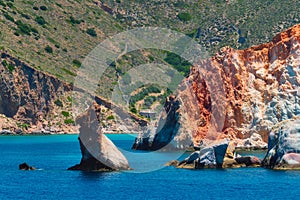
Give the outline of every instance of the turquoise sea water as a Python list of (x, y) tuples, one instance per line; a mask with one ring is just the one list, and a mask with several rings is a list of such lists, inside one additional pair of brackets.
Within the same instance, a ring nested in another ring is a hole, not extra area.
[[(248, 168), (217, 170), (187, 170), (170, 167), (161, 168), (163, 162), (170, 157), (179, 156), (175, 153), (171, 154), (161, 153), (138, 153), (144, 157), (136, 157), (137, 153), (127, 153), (130, 164), (137, 169), (131, 172), (91, 173), (76, 171), (66, 171), (67, 168), (79, 162), (81, 158), (78, 141), (76, 135), (51, 135), (47, 136), (0, 136), (0, 199), (98, 199), (211, 199), (300, 199), (300, 189), (298, 185), (300, 181), (300, 171), (275, 171), (259, 168)], [(135, 137), (128, 135), (109, 135), (116, 145), (128, 152)], [(39, 169), (35, 171), (18, 171), (18, 164), (25, 162)], [(142, 173), (144, 169), (151, 172)], [(152, 169), (161, 169), (155, 171)]]

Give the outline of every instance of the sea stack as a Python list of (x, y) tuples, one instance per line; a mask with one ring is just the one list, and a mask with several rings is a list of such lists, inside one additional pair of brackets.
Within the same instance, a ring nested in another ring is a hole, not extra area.
[[(80, 127), (80, 131), (79, 140), (81, 152), (82, 156), (80, 164), (74, 166), (69, 168), (69, 170), (95, 171), (105, 171), (126, 170), (130, 169), (128, 161), (125, 157), (118, 149), (111, 140), (106, 137), (102, 132), (99, 125), (99, 114), (96, 114), (97, 109), (89, 108), (84, 114), (77, 118), (76, 122)], [(97, 107), (96, 105), (93, 107)]]

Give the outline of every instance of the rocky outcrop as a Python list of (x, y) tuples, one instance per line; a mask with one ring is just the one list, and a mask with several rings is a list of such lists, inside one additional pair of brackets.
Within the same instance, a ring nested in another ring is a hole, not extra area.
[(268, 168), (277, 169), (300, 169), (300, 116), (295, 119), (287, 120), (277, 125), (270, 134), (269, 138), (268, 151), (263, 161), (263, 166)]
[(60, 111), (67, 109), (59, 99), (66, 93), (72, 91), (72, 86), (48, 74), (39, 71), (31, 67), (25, 63), (5, 52), (0, 51), (1, 56), (0, 61), (0, 113), (2, 114), (0, 118), (0, 130), (9, 131), (13, 133), (27, 133), (38, 132), (43, 133), (75, 132), (77, 129), (70, 124), (64, 124), (64, 118)]
[(80, 146), (82, 157), (80, 164), (74, 166), (69, 168), (69, 170), (97, 171), (102, 171), (125, 170), (130, 170), (129, 164), (127, 160), (124, 156), (118, 149), (101, 131), (99, 123), (100, 119), (100, 112), (94, 109), (90, 108), (82, 116), (78, 117), (77, 122), (80, 126), (80, 133), (79, 138)]
[[(73, 112), (72, 102), (74, 102), (74, 96), (79, 99), (82, 97), (79, 95), (87, 95), (79, 88), (73, 88), (72, 84), (69, 84), (53, 76), (38, 70), (34, 68), (5, 52), (0, 51), (0, 102), (0, 134), (41, 134), (78, 133), (78, 127), (74, 125), (74, 121), (72, 114), (79, 115)], [(113, 104), (108, 100), (96, 95), (95, 100), (105, 113), (102, 113), (106, 118), (101, 121), (105, 125), (104, 130), (108, 130), (112, 132), (129, 132), (140, 131), (140, 128), (146, 125), (147, 121), (142, 119), (136, 115), (129, 113), (124, 109)], [(107, 117), (112, 115), (116, 120), (106, 120)]]
[(299, 87), (300, 83), (300, 25), (296, 25), (274, 37), (271, 42), (243, 50), (237, 50), (227, 47), (222, 48), (214, 57), (194, 63), (189, 76), (183, 80), (175, 96), (168, 99), (165, 105), (166, 114), (162, 114), (158, 127), (140, 135), (132, 148), (139, 149), (156, 149), (167, 144), (171, 144), (176, 148), (187, 148), (191, 145), (200, 147), (213, 141), (228, 138), (236, 142), (238, 147), (257, 148), (266, 147), (271, 128), (278, 123), (300, 114), (300, 107), (299, 103), (300, 97)]
[(19, 165), (19, 170), (35, 170), (36, 168), (32, 166), (30, 166), (26, 163), (23, 163)]
[(234, 143), (227, 140), (222, 141), (218, 141), (217, 143), (208, 145), (200, 150), (194, 152), (189, 156), (182, 161), (173, 160), (167, 163), (166, 166), (174, 166), (178, 168), (193, 169), (216, 168), (228, 168), (251, 167), (261, 167), (261, 160), (254, 156), (240, 156), (235, 153), (235, 149), (236, 145)]
[(223, 164), (223, 160), (229, 143), (230, 142), (226, 140), (222, 142), (217, 144), (213, 144), (198, 151), (193, 152), (192, 154), (181, 162), (179, 163), (177, 167), (182, 168), (193, 168), (197, 169), (208, 168), (221, 168)]

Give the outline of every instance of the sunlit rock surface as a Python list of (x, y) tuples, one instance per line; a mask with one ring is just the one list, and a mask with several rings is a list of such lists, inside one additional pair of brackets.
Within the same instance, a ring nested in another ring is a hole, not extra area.
[(188, 77), (183, 80), (175, 96), (168, 98), (165, 104), (166, 112), (162, 114), (157, 128), (152, 127), (144, 134), (140, 134), (133, 145), (133, 149), (142, 149), (155, 150), (169, 143), (175, 148), (187, 149), (191, 146), (202, 146), (212, 141), (228, 138), (236, 142), (238, 147), (254, 148), (266, 148), (269, 134), (273, 126), (280, 122), (300, 114), (299, 98), (300, 94), (299, 86), (300, 82), (300, 25), (297, 25), (275, 36), (271, 42), (242, 50), (236, 50), (229, 47), (224, 47), (212, 58), (195, 63)]
[(266, 167), (276, 169), (300, 169), (300, 117), (295, 118), (297, 119), (288, 120), (278, 124), (270, 134), (269, 139), (268, 152), (262, 164)]
[(74, 166), (69, 168), (69, 170), (97, 171), (103, 171), (124, 170), (128, 170), (130, 169), (128, 161), (125, 157), (112, 142), (112, 141), (105, 136), (101, 131), (99, 124), (99, 118), (98, 111), (96, 115), (95, 109), (88, 109), (84, 114), (77, 119), (77, 123), (80, 125), (80, 135), (79, 139), (82, 156), (80, 164)]

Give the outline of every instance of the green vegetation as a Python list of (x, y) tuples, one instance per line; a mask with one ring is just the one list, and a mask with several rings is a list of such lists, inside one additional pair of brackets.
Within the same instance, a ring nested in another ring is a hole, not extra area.
[(3, 13), (4, 17), (8, 20), (14, 22), (15, 21), (14, 18), (7, 13)]
[(72, 119), (66, 119), (65, 118), (64, 123), (69, 125), (72, 124), (74, 125), (75, 123), (76, 122)]
[(58, 99), (54, 101), (55, 104), (60, 107), (63, 107), (63, 103)]
[(61, 112), (63, 116), (67, 118), (70, 117), (70, 113), (66, 111), (63, 111)]
[[(300, 5), (298, 1), (287, 1), (283, 3), (279, 0), (227, 1), (213, 0), (191, 1), (187, 2), (182, 0), (174, 1), (146, 1), (135, 0), (129, 1), (117, 1), (105, 0), (101, 1), (114, 10), (115, 16), (96, 5), (93, 0), (80, 1), (76, 0), (55, 0), (50, 3), (46, 1), (14, 1), (0, 0), (0, 10), (2, 17), (0, 23), (1, 27), (0, 46), (14, 56), (24, 61), (29, 65), (53, 75), (62, 80), (72, 83), (82, 60), (101, 42), (125, 30), (129, 30), (138, 27), (165, 27), (185, 34), (191, 37), (203, 47), (210, 55), (214, 55), (221, 47), (228, 45), (238, 50), (262, 43), (270, 41), (275, 34), (288, 28), (300, 22)], [(135, 78), (126, 75), (128, 71), (137, 66), (150, 63), (157, 63), (171, 66), (185, 76), (189, 73), (190, 64), (175, 54), (158, 50), (144, 49), (144, 50), (127, 53), (117, 60), (107, 61), (110, 67), (105, 71), (99, 82), (98, 94), (107, 98), (111, 98), (111, 92), (121, 78), (122, 83), (129, 87)], [(147, 95), (142, 97), (148, 105), (155, 100)], [(140, 97), (132, 96), (132, 102), (136, 102)], [(138, 112), (132, 105), (129, 109), (133, 112)], [(157, 96), (156, 103), (165, 97)], [(176, 80), (172, 82), (172, 89), (176, 84)], [(122, 10), (127, 12), (116, 12)]]
[(47, 7), (45, 6), (40, 6), (40, 9), (44, 11), (48, 10), (47, 9)]
[(132, 96), (131, 97), (129, 102), (130, 106), (130, 107), (134, 107), (137, 101), (139, 101), (143, 99), (151, 93), (159, 93), (162, 91), (155, 86), (151, 85), (150, 86), (142, 88), (142, 90), (138, 93)]
[(16, 30), (15, 35), (23, 35), (21, 34), (25, 35), (23, 34), (27, 35), (31, 35), (31, 33), (33, 33), (38, 34), (38, 33), (37, 29), (34, 28), (29, 24), (24, 23), (20, 20), (18, 20), (14, 23), (17, 25), (17, 29)]
[(72, 61), (72, 62), (74, 66), (79, 67), (81, 66), (81, 62), (79, 60), (75, 59)]
[(79, 24), (83, 21), (75, 19), (73, 16), (70, 16), (70, 18), (69, 22), (73, 25)]
[(11, 73), (14, 71), (15, 67), (14, 65), (10, 63), (10, 65), (9, 63), (7, 67), (8, 69)]
[(6, 60), (3, 60), (2, 63), (2, 64), (5, 68), (8, 64)]
[(189, 74), (191, 65), (190, 63), (179, 56), (173, 53), (169, 52), (167, 52), (167, 54), (164, 60), (168, 63), (175, 69), (180, 72), (185, 76), (187, 76)]
[(53, 52), (52, 46), (51, 48), (48, 44), (45, 48), (45, 50), (46, 52), (52, 54), (50, 53), (54, 53)]
[(21, 123), (17, 122), (17, 126), (23, 130), (28, 130), (26, 129), (30, 128), (30, 125), (26, 123)]
[(192, 17), (191, 16), (190, 14), (186, 12), (181, 12), (183, 13), (179, 13), (177, 16), (180, 20), (185, 22), (190, 21)]
[(35, 19), (35, 20), (38, 24), (43, 26), (44, 25), (47, 23), (45, 19), (41, 16), (37, 16)]
[(114, 120), (116, 118), (112, 115), (110, 115), (105, 119), (108, 120)]
[(87, 30), (87, 34), (92, 35), (90, 36), (96, 37), (97, 35), (97, 34), (94, 28), (90, 28), (88, 29)]

